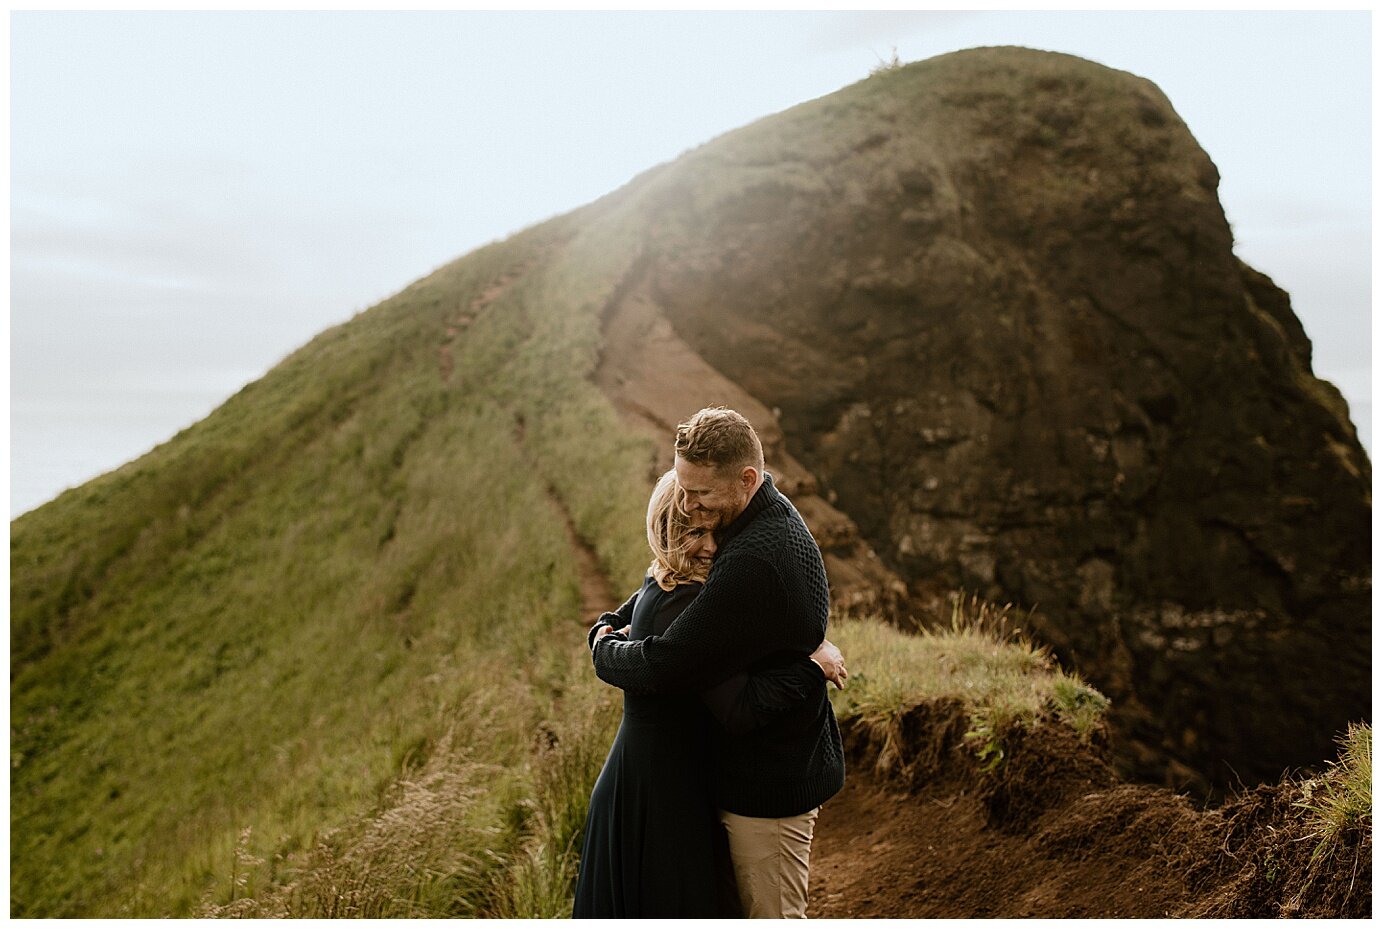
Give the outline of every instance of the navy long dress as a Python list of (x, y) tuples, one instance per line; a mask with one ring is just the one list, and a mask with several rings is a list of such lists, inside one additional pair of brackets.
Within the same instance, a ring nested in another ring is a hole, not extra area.
[[(574, 903), (574, 917), (717, 917), (716, 816), (711, 796), (713, 774), (708, 715), (697, 695), (638, 695), (625, 693), (623, 720), (591, 795)], [(668, 593), (649, 578), (645, 580), (633, 608), (630, 640), (662, 633), (699, 592), (699, 585), (683, 585)]]

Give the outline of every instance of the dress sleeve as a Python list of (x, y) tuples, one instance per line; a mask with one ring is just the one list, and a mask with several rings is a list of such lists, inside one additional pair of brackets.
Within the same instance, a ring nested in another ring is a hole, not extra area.
[(763, 727), (784, 712), (793, 708), (824, 689), (825, 679), (822, 669), (807, 657), (797, 656), (784, 665), (752, 671), (740, 671), (715, 687), (702, 692), (701, 699), (722, 726), (732, 734), (741, 735)]
[(624, 625), (629, 625), (632, 621), (634, 608), (643, 588), (640, 588), (634, 591), (624, 603), (613, 612), (622, 620)]

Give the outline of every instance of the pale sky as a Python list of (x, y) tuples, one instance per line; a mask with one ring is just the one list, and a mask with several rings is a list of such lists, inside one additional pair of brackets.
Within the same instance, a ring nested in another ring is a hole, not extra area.
[(609, 193), (642, 171), (740, 126), (863, 79), (894, 47), (905, 62), (979, 45), (1014, 44), (1075, 54), (1149, 78), (1160, 86), (1220, 170), (1223, 202), (1242, 258), (1286, 289), (1315, 346), (1315, 372), (1340, 386), (1367, 445), (1371, 443), (1371, 21), (1369, 13), (884, 12), (880, 13), (14, 13), (11, 17), (10, 510), (12, 517), (139, 455), (193, 422), (315, 335), (470, 250)]

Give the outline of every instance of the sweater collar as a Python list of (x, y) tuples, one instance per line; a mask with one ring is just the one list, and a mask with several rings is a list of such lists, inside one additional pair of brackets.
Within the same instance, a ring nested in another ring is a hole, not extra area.
[(716, 544), (721, 547), (725, 546), (744, 530), (757, 516), (780, 499), (781, 495), (776, 488), (771, 474), (765, 471), (763, 482), (748, 503), (744, 511), (729, 524), (716, 533)]

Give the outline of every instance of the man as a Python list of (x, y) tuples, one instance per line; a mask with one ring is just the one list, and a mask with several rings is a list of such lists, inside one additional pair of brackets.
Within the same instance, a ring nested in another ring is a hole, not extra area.
[[(593, 641), (592, 656), (599, 678), (633, 693), (702, 692), (740, 670), (773, 662), (784, 654), (811, 655), (824, 639), (829, 605), (828, 585), (820, 552), (798, 512), (765, 473), (761, 443), (748, 421), (731, 409), (703, 409), (677, 428), (675, 467), (687, 509), (714, 522), (719, 549), (703, 589), (664, 633), (632, 642), (610, 628), (602, 628)], [(825, 691), (825, 671), (812, 696), (749, 735), (717, 732), (716, 799), (727, 834), (741, 901), (749, 917), (805, 917), (811, 839), (820, 806), (844, 785), (844, 764), (840, 733)]]

